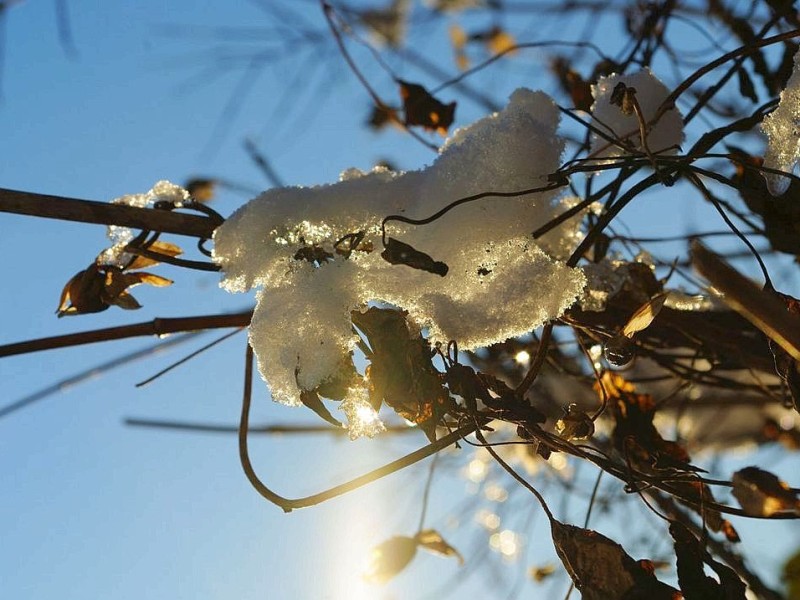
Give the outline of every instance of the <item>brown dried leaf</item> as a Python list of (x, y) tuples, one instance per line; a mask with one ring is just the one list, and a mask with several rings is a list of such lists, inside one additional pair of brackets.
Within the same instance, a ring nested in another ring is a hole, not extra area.
[[(184, 251), (178, 246), (169, 242), (157, 241), (148, 246), (148, 250), (171, 257), (175, 257), (181, 255)], [(127, 266), (125, 270), (136, 270), (160, 264), (160, 261), (156, 259), (142, 256), (136, 256), (132, 263)]]
[(800, 512), (800, 503), (796, 493), (792, 492), (788, 485), (773, 474), (757, 467), (747, 467), (736, 472), (732, 478), (733, 486), (732, 493), (744, 511), (750, 515), (767, 517), (780, 512)]
[(130, 294), (124, 291), (109, 299), (108, 300), (110, 305), (114, 305), (126, 310), (135, 310), (141, 308), (141, 304)]
[(420, 251), (405, 243), (393, 238), (388, 238), (385, 248), (381, 254), (382, 258), (391, 264), (402, 264), (416, 269), (425, 271), (439, 275), (443, 277), (447, 274), (449, 268), (444, 262), (436, 261), (430, 256), (425, 253)]
[[(677, 571), (680, 588), (687, 600), (702, 600), (718, 598), (728, 600), (744, 600), (746, 587), (733, 570), (712, 558), (699, 541), (685, 526), (677, 522), (672, 522), (669, 529), (674, 541), (674, 546), (677, 559)], [(719, 582), (704, 573), (704, 563), (710, 566), (718, 576)]]
[(105, 285), (105, 274), (96, 264), (92, 264), (86, 269), (75, 274), (67, 283), (62, 291), (57, 312), (58, 317), (72, 315), (94, 313), (106, 310), (109, 305), (103, 298), (103, 293)]
[(427, 529), (417, 533), (414, 538), (417, 542), (419, 546), (435, 554), (447, 557), (454, 556), (458, 559), (460, 565), (464, 564), (464, 558), (457, 550), (444, 540), (440, 533), (435, 530)]
[(583, 600), (607, 600), (611, 598), (647, 598), (651, 600), (676, 600), (681, 597), (678, 591), (657, 580), (651, 571), (640, 564), (627, 554), (619, 544), (595, 531), (561, 523), (553, 519), (551, 523), (551, 531), (556, 551), (577, 589), (581, 592)]
[(556, 422), (555, 427), (556, 433), (563, 438), (569, 441), (576, 440), (585, 440), (591, 438), (595, 430), (594, 423), (586, 412), (579, 409), (578, 405), (573, 403), (569, 405), (566, 414)]
[(404, 122), (407, 126), (419, 125), (428, 130), (436, 131), (444, 136), (454, 119), (456, 102), (444, 104), (434, 97), (421, 85), (398, 80), (405, 115)]

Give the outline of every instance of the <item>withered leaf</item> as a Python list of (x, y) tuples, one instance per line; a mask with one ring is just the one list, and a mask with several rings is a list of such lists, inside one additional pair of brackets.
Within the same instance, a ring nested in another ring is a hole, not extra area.
[(371, 550), (367, 568), (362, 576), (366, 581), (374, 583), (385, 583), (394, 577), (407, 567), (417, 552), (417, 542), (414, 538), (406, 536), (395, 536), (378, 545)]
[(456, 406), (444, 386), (443, 376), (433, 366), (430, 346), (418, 330), (411, 331), (406, 321), (407, 313), (399, 310), (371, 307), (365, 312), (353, 311), (351, 315), (354, 324), (366, 337), (371, 350), (367, 376), (370, 392), (370, 402), (376, 410), (384, 403), (405, 419), (417, 424), (430, 440), (435, 440), (435, 430), (442, 417)]
[(420, 251), (405, 243), (393, 238), (389, 238), (381, 255), (382, 258), (391, 264), (402, 264), (410, 267), (439, 275), (443, 277), (447, 274), (449, 268), (444, 262), (436, 261), (430, 256)]
[[(156, 241), (148, 246), (148, 250), (163, 255), (170, 257), (176, 257), (183, 253), (182, 249), (178, 246), (168, 242)], [(142, 256), (136, 256), (132, 262), (126, 266), (125, 270), (133, 270), (140, 269), (160, 264), (159, 259)]]
[(410, 126), (418, 125), (427, 130), (435, 131), (446, 136), (448, 128), (453, 123), (456, 105), (456, 101), (445, 105), (434, 97), (422, 85), (399, 80), (400, 92), (403, 103), (405, 125)]
[(300, 399), (303, 405), (310, 409), (327, 422), (335, 426), (340, 428), (343, 426), (341, 422), (334, 418), (322, 401), (318, 393), (313, 390), (302, 390), (300, 394)]
[(127, 291), (131, 287), (145, 283), (160, 287), (170, 285), (172, 281), (163, 277), (144, 272), (126, 272), (121, 267), (92, 264), (85, 270), (78, 273), (70, 279), (62, 291), (57, 313), (59, 317), (63, 316), (101, 312), (113, 305), (129, 310), (142, 307)]
[(558, 57), (552, 62), (551, 67), (556, 75), (563, 90), (568, 93), (576, 109), (586, 111), (590, 111), (594, 101), (591, 88), (591, 83), (583, 79), (581, 75), (573, 69), (568, 59), (562, 57)]
[(667, 293), (660, 293), (641, 306), (630, 318), (622, 330), (622, 335), (631, 338), (638, 332), (643, 330), (650, 326), (663, 307), (667, 297)]
[(587, 413), (579, 408), (578, 405), (573, 403), (568, 406), (567, 413), (556, 422), (555, 427), (556, 433), (563, 438), (567, 440), (583, 440), (591, 438), (595, 430), (594, 423)]
[(736, 472), (732, 477), (733, 487), (732, 493), (746, 513), (756, 516), (768, 517), (775, 513), (788, 511), (800, 513), (800, 501), (788, 485), (773, 474), (757, 467), (747, 467)]
[(208, 202), (214, 199), (216, 184), (217, 186), (217, 180), (206, 178), (195, 178), (190, 180), (186, 183), (185, 188), (193, 199), (198, 202)]
[(546, 564), (539, 567), (531, 567), (529, 570), (529, 575), (535, 582), (540, 583), (542, 582), (554, 574), (556, 570), (556, 566), (552, 564)]
[(460, 565), (464, 564), (464, 558), (456, 549), (446, 542), (438, 531), (430, 529), (426, 529), (417, 533), (414, 538), (420, 547), (425, 549), (432, 553), (447, 557), (452, 556), (456, 557)]
[(626, 86), (623, 82), (619, 82), (613, 90), (609, 100), (612, 105), (619, 106), (623, 114), (627, 115), (631, 115), (635, 113), (634, 105), (634, 101), (636, 93), (636, 89), (634, 87)]
[(58, 317), (72, 315), (94, 313), (106, 310), (110, 305), (101, 298), (105, 283), (105, 275), (96, 264), (92, 264), (88, 268), (77, 273), (67, 282), (62, 291), (57, 312)]
[(619, 544), (595, 531), (565, 524), (553, 519), (551, 523), (551, 531), (555, 548), (558, 555), (577, 589), (581, 592), (583, 600), (598, 600), (638, 598), (653, 600), (676, 600), (681, 597), (677, 590), (659, 581), (650, 569), (645, 568), (626, 553)]
[(378, 131), (382, 129), (386, 126), (399, 121), (396, 114), (397, 111), (393, 108), (382, 104), (378, 105), (373, 104), (371, 111), (366, 124), (373, 130)]
[[(674, 546), (677, 559), (677, 571), (680, 588), (686, 600), (702, 600), (719, 598), (721, 600), (744, 600), (746, 587), (733, 570), (714, 559), (705, 549), (697, 538), (683, 525), (677, 522), (671, 522), (669, 530), (674, 542)], [(719, 582), (704, 573), (704, 563), (711, 567), (719, 578)]]
[(758, 97), (752, 80), (746, 70), (740, 66), (737, 70), (737, 75), (740, 94), (754, 103), (758, 102)]

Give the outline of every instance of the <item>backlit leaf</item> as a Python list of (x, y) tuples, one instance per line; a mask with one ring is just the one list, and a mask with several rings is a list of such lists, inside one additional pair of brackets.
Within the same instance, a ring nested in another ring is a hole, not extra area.
[(454, 119), (456, 102), (444, 104), (434, 97), (422, 86), (418, 84), (398, 80), (404, 111), (404, 123), (408, 126), (418, 125), (428, 130), (435, 131), (445, 136)]
[(800, 513), (800, 504), (795, 493), (791, 491), (788, 485), (773, 474), (757, 467), (747, 467), (736, 472), (732, 477), (733, 487), (732, 493), (744, 511), (751, 515), (768, 517), (776, 513), (789, 511), (791, 512)]
[(416, 534), (415, 538), (419, 546), (433, 553), (446, 557), (453, 556), (457, 558), (460, 565), (464, 565), (464, 558), (457, 550), (444, 540), (440, 533), (431, 529), (427, 529)]
[(373, 583), (385, 583), (404, 570), (416, 554), (417, 542), (414, 538), (405, 536), (395, 536), (373, 548), (370, 553), (368, 564), (362, 576), (367, 581)]

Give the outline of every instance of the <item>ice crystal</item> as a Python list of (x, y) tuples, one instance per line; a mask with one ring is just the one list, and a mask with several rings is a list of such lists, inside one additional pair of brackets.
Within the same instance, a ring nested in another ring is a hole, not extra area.
[[(764, 118), (761, 127), (767, 138), (767, 146), (763, 166), (791, 173), (794, 169), (800, 156), (800, 50), (794, 56), (794, 67), (785, 89), (781, 94), (779, 103), (774, 112)], [(790, 178), (772, 173), (764, 173), (765, 179), (770, 193), (776, 197), (786, 192), (790, 184)]]
[(583, 272), (558, 261), (574, 246), (579, 225), (576, 218), (536, 242), (530, 233), (565, 210), (570, 201), (558, 200), (555, 190), (502, 198), (490, 196), (458, 207), (427, 225), (414, 226), (389, 220), (386, 233), (450, 266), (445, 278), (381, 259), (381, 220), (392, 213), (420, 220), (460, 198), (483, 192), (516, 192), (547, 186), (547, 175), (557, 169), (564, 142), (555, 134), (560, 115), (551, 99), (541, 92), (517, 90), (504, 110), (455, 132), (430, 168), (399, 174), (380, 168), (367, 173), (350, 169), (335, 184), (312, 187), (291, 187), (269, 190), (238, 210), (215, 234), (215, 260), (224, 271), (222, 286), (231, 292), (261, 287), (249, 333), (263, 378), (269, 383), (274, 399), (286, 404), (299, 404), (299, 390), (313, 389), (330, 377), (355, 346), (350, 313), (375, 300), (405, 308), (414, 326), (425, 327), (431, 341), (457, 340), (460, 348), (473, 349), (523, 334), (560, 315), (577, 297), (584, 285)]
[[(157, 202), (169, 202), (179, 206), (189, 199), (189, 193), (182, 187), (165, 180), (159, 180), (150, 191), (143, 193), (126, 195), (113, 199), (110, 203), (141, 208), (146, 208), (152, 206)], [(110, 225), (107, 229), (107, 235), (113, 245), (101, 253), (99, 259), (103, 264), (121, 266), (127, 263), (130, 258), (130, 254), (124, 252), (125, 248), (135, 237), (134, 231), (129, 227)]]

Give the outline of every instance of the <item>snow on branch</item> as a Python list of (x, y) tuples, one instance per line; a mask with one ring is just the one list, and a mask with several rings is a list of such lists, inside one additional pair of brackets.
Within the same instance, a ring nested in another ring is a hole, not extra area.
[(525, 333), (562, 314), (574, 301), (586, 283), (582, 270), (569, 268), (562, 261), (579, 241), (578, 219), (571, 220), (534, 243), (530, 232), (565, 210), (569, 203), (552, 191), (507, 198), (487, 197), (463, 205), (426, 225), (389, 222), (389, 235), (449, 266), (446, 276), (391, 264), (380, 257), (382, 219), (395, 214), (418, 220), (430, 216), (457, 199), (482, 192), (515, 192), (547, 186), (547, 175), (558, 168), (564, 142), (557, 134), (560, 113), (546, 94), (521, 89), (514, 92), (506, 109), (453, 133), (432, 165), (419, 171), (396, 173), (380, 168), (367, 173), (352, 169), (344, 173), (338, 183), (308, 188), (292, 187), (269, 190), (238, 210), (215, 232), (214, 258), (224, 272), (222, 286), (232, 292), (261, 287), (249, 334), (261, 373), (270, 386), (274, 400), (293, 405), (300, 404), (300, 390), (312, 390), (336, 373), (356, 345), (350, 311), (364, 309), (369, 301), (387, 302), (407, 311), (410, 328), (427, 327), (431, 342), (457, 340), (461, 349), (481, 347)]

